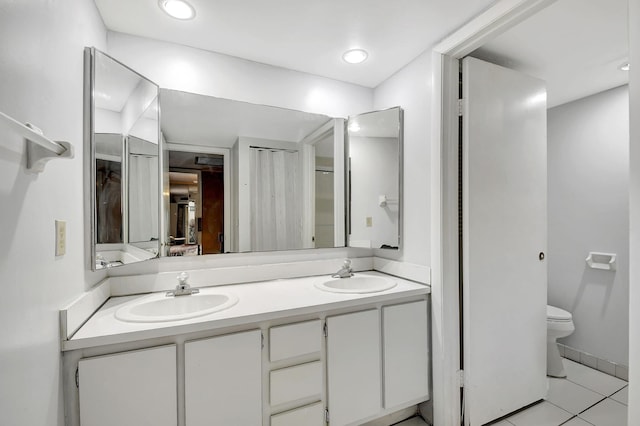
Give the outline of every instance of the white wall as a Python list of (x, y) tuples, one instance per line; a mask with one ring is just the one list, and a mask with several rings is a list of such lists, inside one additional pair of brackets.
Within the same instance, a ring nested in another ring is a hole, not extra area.
[[(395, 160), (398, 156), (398, 138), (358, 137), (351, 136), (349, 142), (349, 154), (351, 162), (351, 224), (349, 240), (349, 245), (356, 247), (378, 248), (384, 244), (392, 246), (398, 246), (398, 204), (390, 201), (386, 207), (379, 206), (379, 195), (386, 195), (388, 199), (398, 200), (398, 178), (399, 174), (398, 165)], [(372, 218), (372, 226), (367, 226), (366, 217)]]
[(207, 51), (120, 33), (108, 32), (108, 51), (109, 55), (126, 64), (164, 88), (255, 103), (275, 106), (338, 117), (345, 117), (371, 110), (372, 105), (373, 91), (369, 88), (237, 58)]
[[(548, 202), (549, 228), (548, 251), (548, 303), (572, 312), (576, 330), (563, 343), (601, 358), (628, 365), (628, 353), (629, 233), (629, 182), (629, 114), (627, 85), (550, 109), (548, 113)], [(618, 266), (615, 272), (590, 269), (584, 260), (590, 251), (616, 253)]]
[(404, 110), (404, 151), (403, 160), (404, 164), (403, 183), (403, 227), (401, 241), (402, 249), (398, 252), (390, 250), (376, 250), (376, 256), (396, 259), (420, 265), (431, 265), (430, 232), (430, 140), (432, 81), (431, 54), (428, 50), (374, 90), (374, 109), (384, 109), (400, 105)]
[[(105, 273), (90, 273), (85, 268), (83, 193), (83, 47), (93, 45), (104, 48), (106, 44), (106, 32), (92, 0), (0, 0), (0, 110), (22, 122), (31, 121), (52, 138), (71, 142), (75, 148), (75, 158), (71, 160), (52, 160), (41, 175), (28, 174), (25, 169), (25, 145), (21, 138), (0, 125), (0, 242), (0, 281), (2, 285), (0, 301), (0, 321), (2, 328), (0, 343), (0, 423), (8, 425), (64, 425), (64, 414), (62, 408), (60, 338), (58, 310), (103, 277)], [(55, 258), (54, 253), (54, 219), (65, 220), (67, 224), (67, 255)]]
[(630, 266), (630, 302), (629, 306), (630, 316), (629, 351), (630, 369), (629, 412), (628, 425), (640, 424), (640, 367), (638, 363), (640, 359), (640, 266), (637, 260), (640, 256), (640, 120), (636, 119), (640, 116), (640, 66), (636, 66), (640, 63), (640, 0), (629, 0), (630, 55), (630, 62), (636, 64), (630, 71), (630, 117), (636, 117), (630, 124), (630, 258), (635, 260)]

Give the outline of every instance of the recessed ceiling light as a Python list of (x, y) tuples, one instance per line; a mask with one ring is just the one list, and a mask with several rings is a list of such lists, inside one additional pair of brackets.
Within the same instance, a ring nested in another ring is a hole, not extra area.
[(189, 20), (194, 18), (196, 13), (194, 8), (190, 4), (183, 0), (159, 0), (159, 5), (163, 11), (164, 11), (170, 16), (177, 19), (184, 20)]
[(357, 122), (353, 122), (348, 125), (348, 130), (352, 132), (357, 132), (361, 129), (358, 123)]
[(364, 62), (368, 58), (368, 54), (365, 50), (361, 49), (351, 49), (344, 53), (342, 57), (345, 62), (352, 64), (356, 64)]
[(619, 68), (620, 70), (625, 71), (629, 71), (630, 69), (630, 65), (629, 63), (626, 63), (622, 64)]

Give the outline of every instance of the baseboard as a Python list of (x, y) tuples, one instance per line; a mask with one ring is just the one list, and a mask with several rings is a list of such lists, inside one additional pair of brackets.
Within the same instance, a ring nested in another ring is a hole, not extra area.
[(603, 359), (597, 357), (586, 352), (558, 343), (560, 354), (563, 357), (597, 370), (609, 375), (628, 381), (629, 368), (627, 366)]
[(384, 416), (375, 420), (367, 422), (360, 426), (386, 426), (393, 425), (400, 422), (415, 416), (418, 412), (417, 406), (412, 406), (401, 410)]

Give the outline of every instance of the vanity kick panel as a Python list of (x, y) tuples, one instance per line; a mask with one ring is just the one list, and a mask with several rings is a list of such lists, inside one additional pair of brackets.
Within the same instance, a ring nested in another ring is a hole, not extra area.
[(324, 415), (324, 410), (321, 402), (313, 404), (275, 415), (271, 416), (271, 426), (325, 426)]
[(321, 351), (321, 343), (322, 329), (320, 320), (314, 320), (294, 324), (279, 326), (270, 328), (270, 361), (272, 362), (309, 354)]
[(320, 361), (318, 361), (281, 369), (270, 372), (270, 401), (271, 405), (276, 405), (316, 396), (320, 399), (322, 391), (322, 366)]

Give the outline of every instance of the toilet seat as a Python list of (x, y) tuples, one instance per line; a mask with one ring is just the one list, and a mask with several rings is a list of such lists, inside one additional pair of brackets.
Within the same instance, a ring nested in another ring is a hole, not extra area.
[(559, 308), (553, 306), (547, 305), (547, 322), (568, 322), (572, 321), (572, 317), (571, 313)]

